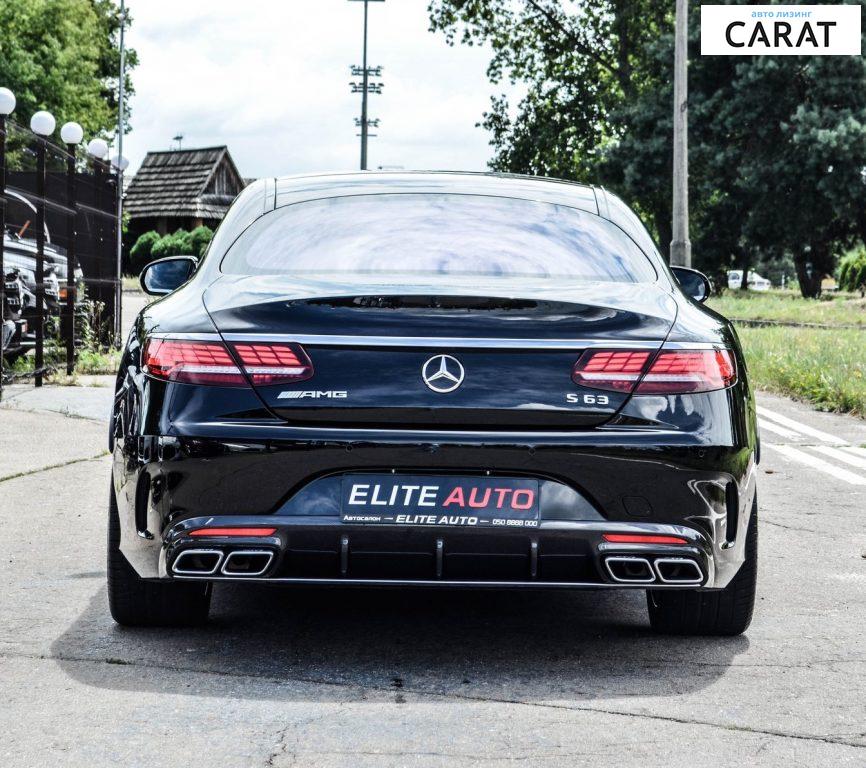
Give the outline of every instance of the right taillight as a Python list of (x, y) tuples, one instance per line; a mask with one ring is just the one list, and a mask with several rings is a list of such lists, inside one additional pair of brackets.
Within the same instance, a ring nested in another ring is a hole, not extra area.
[(686, 349), (667, 351), (663, 349), (652, 363), (650, 368), (640, 381), (635, 394), (674, 394), (703, 392), (727, 388), (736, 382), (736, 365), (732, 353), (726, 349), (690, 350)]
[(591, 350), (584, 353), (575, 365), (572, 378), (579, 385), (592, 388), (640, 394), (682, 394), (703, 392), (727, 388), (737, 382), (736, 360), (729, 349), (663, 349), (656, 355), (648, 351), (625, 350)]

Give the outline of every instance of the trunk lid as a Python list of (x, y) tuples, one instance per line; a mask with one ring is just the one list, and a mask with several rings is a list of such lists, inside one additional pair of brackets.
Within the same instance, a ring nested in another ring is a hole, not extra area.
[(207, 289), (203, 302), (226, 342), (299, 342), (313, 363), (313, 377), (298, 383), (255, 386), (259, 395), (272, 412), (296, 425), (353, 428), (464, 430), (540, 430), (589, 428), (606, 422), (621, 407), (630, 393), (603, 392), (576, 385), (571, 377), (574, 364), (587, 348), (659, 349), (675, 318), (676, 304), (670, 295), (654, 284), (572, 283), (528, 279), (515, 294), (514, 280), (478, 279), (470, 286), (448, 277), (410, 286), (371, 279), (364, 284), (281, 276), (223, 277)]

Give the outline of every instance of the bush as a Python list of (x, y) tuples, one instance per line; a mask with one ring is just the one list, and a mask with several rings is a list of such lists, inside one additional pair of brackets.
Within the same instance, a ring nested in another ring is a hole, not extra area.
[(175, 233), (165, 235), (153, 246), (152, 253), (153, 259), (157, 259), (175, 255), (193, 255), (193, 247), (191, 241), (190, 233), (179, 228)]
[(153, 260), (152, 252), (155, 245), (160, 239), (160, 235), (154, 231), (143, 233), (131, 248), (129, 252), (129, 270), (134, 274), (139, 274), (146, 264)]
[(839, 270), (838, 284), (841, 289), (853, 292), (858, 291), (863, 295), (866, 291), (866, 249), (861, 248), (859, 250), (850, 252), (841, 260)]
[(181, 229), (161, 237), (156, 231), (149, 231), (140, 236), (129, 252), (129, 271), (137, 275), (150, 262), (157, 259), (175, 255), (191, 255), (201, 259), (213, 236), (213, 230), (206, 226), (199, 226), (191, 232)]
[(209, 244), (213, 236), (214, 232), (209, 227), (202, 225), (194, 229), (189, 233), (189, 237), (193, 255), (200, 259), (203, 255)]

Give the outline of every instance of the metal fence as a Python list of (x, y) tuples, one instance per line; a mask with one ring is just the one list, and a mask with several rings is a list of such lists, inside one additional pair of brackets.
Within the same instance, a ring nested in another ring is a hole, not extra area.
[[(84, 153), (75, 144), (62, 147), (7, 118), (0, 117), (0, 277), (0, 305), (3, 311), (3, 347), (7, 362), (15, 357), (29, 361), (22, 372), (20, 362), (15, 377), (32, 377), (40, 387), (47, 372), (63, 365), (71, 375), (77, 351), (83, 343), (112, 344), (119, 330), (120, 286), (117, 258), (118, 173), (106, 162)], [(4, 355), (0, 355), (0, 397), (4, 378)]]

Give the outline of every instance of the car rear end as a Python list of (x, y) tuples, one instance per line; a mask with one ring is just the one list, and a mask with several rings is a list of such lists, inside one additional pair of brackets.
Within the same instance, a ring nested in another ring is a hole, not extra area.
[[(156, 321), (142, 329), (128, 365), (141, 371), (141, 388), (121, 389), (114, 434), (128, 449), (115, 452), (116, 475), (129, 479), (120, 490), (127, 510), (121, 549), (140, 577), (176, 582), (254, 581), (284, 584), (521, 588), (724, 589), (744, 561), (755, 474), (754, 408), (736, 338), (728, 324), (710, 317), (672, 289), (661, 269), (642, 280), (502, 279), (500, 275), (384, 275), (360, 272), (345, 280), (330, 274), (261, 274), (223, 262), (222, 273), (201, 293), (211, 330), (171, 331)], [(131, 445), (132, 424), (145, 425)]]

